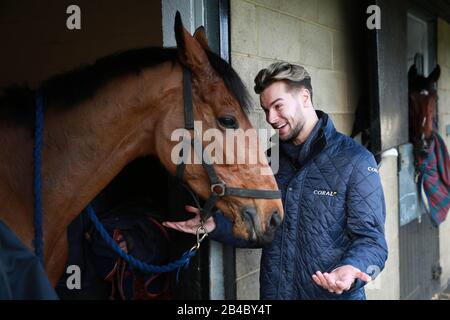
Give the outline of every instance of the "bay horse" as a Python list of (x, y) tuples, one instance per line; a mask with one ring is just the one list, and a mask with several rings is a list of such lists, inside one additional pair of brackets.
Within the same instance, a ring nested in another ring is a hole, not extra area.
[(436, 85), (440, 75), (440, 68), (438, 64), (428, 77), (418, 75), (415, 65), (413, 65), (408, 72), (409, 91), (410, 131), (410, 138), (414, 146), (414, 161), (419, 194), (421, 201), (435, 226), (439, 226), (447, 217), (450, 207), (450, 157), (444, 141), (437, 131), (437, 127), (435, 123), (437, 110), (437, 94)]
[[(131, 50), (97, 60), (95, 64), (51, 78), (43, 83), (40, 88), (45, 101), (45, 125), (43, 134), (42, 171), (44, 265), (50, 281), (54, 286), (64, 269), (68, 252), (67, 226), (126, 165), (138, 157), (155, 155), (170, 174), (175, 175), (177, 167), (171, 160), (171, 150), (177, 142), (171, 141), (171, 132), (185, 126), (183, 91), (183, 70), (190, 70), (192, 81), (193, 118), (202, 122), (204, 130), (213, 128), (223, 132), (230, 119), (234, 128), (245, 129), (253, 128), (245, 112), (250, 105), (246, 89), (236, 72), (222, 59), (210, 51), (204, 29), (200, 28), (192, 35), (184, 28), (178, 12), (175, 21), (176, 48), (148, 48)], [(0, 201), (0, 218), (28, 248), (33, 249), (33, 127), (36, 91), (24, 86), (7, 89), (0, 99)], [(232, 219), (234, 234), (245, 239), (251, 239), (260, 244), (270, 242), (283, 216), (281, 199), (256, 199), (229, 195), (219, 198), (215, 206)], [(217, 176), (229, 186), (247, 189), (265, 189), (279, 192), (274, 176), (258, 174), (271, 168), (262, 156), (257, 164), (213, 164)], [(212, 192), (208, 174), (202, 165), (187, 164), (184, 171), (184, 182), (203, 199), (210, 197)], [(252, 145), (249, 152), (258, 152), (258, 146)]]
[(410, 139), (413, 143), (415, 152), (418, 153), (423, 152), (429, 144), (429, 141), (435, 128), (434, 124), (436, 116), (436, 107), (437, 97), (436, 84), (440, 76), (440, 67), (438, 64), (428, 77), (418, 74), (415, 64), (410, 67), (408, 74), (409, 108), (409, 124)]

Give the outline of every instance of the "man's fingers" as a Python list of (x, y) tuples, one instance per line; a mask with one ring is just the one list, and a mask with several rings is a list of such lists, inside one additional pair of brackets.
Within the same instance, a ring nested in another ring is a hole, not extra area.
[(341, 294), (343, 293), (343, 291), (347, 290), (349, 286), (348, 286), (343, 282), (339, 280), (336, 280), (335, 277), (327, 273), (323, 273), (323, 274), (319, 271), (317, 271), (312, 277), (315, 283), (320, 286), (329, 291), (330, 293)]
[(179, 226), (178, 223), (170, 222), (162, 222), (162, 224), (163, 226), (178, 230), (179, 230)]
[(312, 278), (315, 283), (320, 286), (322, 286), (322, 285), (318, 277), (314, 274), (313, 276), (312, 274)]
[(339, 280), (337, 280), (336, 283), (337, 288), (342, 292), (343, 291), (348, 290), (349, 286), (347, 285), (343, 282)]
[(178, 231), (192, 234), (196, 234), (196, 228), (188, 227), (185, 222), (163, 222), (162, 225), (174, 229)]
[(328, 273), (324, 273), (324, 278), (325, 278), (330, 289), (334, 290), (332, 291), (337, 291), (338, 289), (336, 285), (336, 282), (334, 278), (329, 274)]
[(186, 205), (185, 208), (186, 211), (199, 215), (200, 214), (200, 210), (198, 208), (188, 205)]
[(326, 289), (330, 289), (329, 288), (328, 284), (325, 278), (321, 272), (317, 270), (316, 275), (318, 278), (320, 282), (322, 287)]
[(315, 272), (317, 273), (312, 275), (312, 277), (316, 284), (322, 287), (324, 286), (320, 279), (318, 275), (317, 274), (319, 272)]
[(368, 282), (372, 280), (370, 276), (363, 272), (360, 271), (356, 273), (355, 277), (362, 280), (363, 281)]
[[(193, 234), (197, 234), (196, 233), (201, 223), (200, 210), (197, 208), (186, 204), (185, 210), (196, 215), (190, 219), (183, 221), (172, 222), (168, 221), (163, 222), (162, 225), (176, 230), (182, 232)], [(213, 231), (216, 227), (213, 217), (209, 217), (204, 223), (204, 227), (208, 233)]]
[[(197, 208), (192, 206), (186, 205), (185, 208), (186, 211), (196, 215), (190, 219), (183, 221), (172, 222), (170, 221), (166, 221), (162, 223), (163, 226), (168, 227), (174, 229), (178, 231), (192, 234), (196, 234), (201, 222), (200, 214), (200, 210)], [(212, 232), (216, 226), (212, 216), (205, 221), (204, 226), (207, 232)]]

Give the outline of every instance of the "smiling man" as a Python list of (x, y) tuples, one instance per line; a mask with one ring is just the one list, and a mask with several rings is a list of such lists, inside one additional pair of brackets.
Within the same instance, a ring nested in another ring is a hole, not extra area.
[[(276, 179), (283, 196), (285, 215), (281, 226), (277, 229), (274, 241), (262, 250), (260, 277), (260, 299), (365, 299), (364, 285), (372, 279), (367, 272), (383, 270), (387, 255), (387, 247), (384, 235), (385, 205), (383, 192), (375, 160), (370, 152), (350, 138), (336, 131), (330, 118), (326, 113), (316, 110), (313, 105), (313, 93), (310, 76), (303, 67), (283, 62), (277, 62), (259, 72), (255, 79), (255, 92), (260, 94), (260, 102), (269, 124), (279, 131), (280, 145), (280, 161)], [(251, 243), (232, 237), (231, 222), (218, 211), (215, 216), (206, 221), (206, 227), (213, 239), (239, 247), (252, 247)], [(196, 208), (188, 207), (188, 211), (196, 214), (194, 218), (183, 222), (167, 222), (165, 225), (184, 232), (195, 233), (199, 223), (199, 213)]]

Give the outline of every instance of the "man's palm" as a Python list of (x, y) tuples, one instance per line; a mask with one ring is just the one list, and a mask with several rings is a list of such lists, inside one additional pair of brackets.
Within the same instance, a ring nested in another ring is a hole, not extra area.
[(344, 265), (334, 270), (330, 273), (322, 273), (318, 270), (312, 277), (316, 284), (333, 293), (339, 294), (350, 289), (355, 280), (359, 279), (367, 282), (371, 280), (370, 276), (362, 272), (358, 269), (350, 265)]
[[(192, 234), (196, 234), (197, 230), (200, 225), (200, 209), (190, 206), (185, 206), (186, 211), (190, 212), (195, 214), (195, 216), (189, 220), (174, 222), (164, 222), (162, 223), (164, 226), (172, 228), (179, 231)], [(216, 227), (214, 219), (211, 216), (204, 224), (205, 229), (209, 232), (213, 231)]]

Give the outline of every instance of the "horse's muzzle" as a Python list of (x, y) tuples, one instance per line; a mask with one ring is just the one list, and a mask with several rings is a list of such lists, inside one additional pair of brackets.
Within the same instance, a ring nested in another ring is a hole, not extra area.
[(249, 236), (249, 241), (255, 244), (255, 246), (263, 246), (268, 244), (273, 241), (276, 229), (282, 223), (282, 218), (280, 214), (277, 209), (273, 209), (267, 218), (258, 213), (255, 207), (247, 206), (241, 207), (241, 213), (244, 219), (247, 229)]

